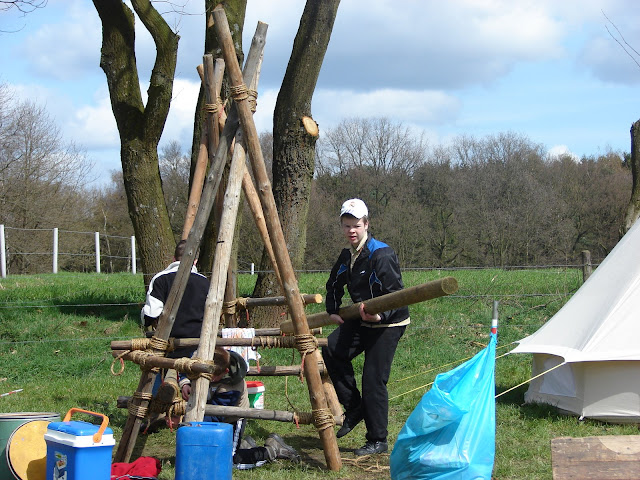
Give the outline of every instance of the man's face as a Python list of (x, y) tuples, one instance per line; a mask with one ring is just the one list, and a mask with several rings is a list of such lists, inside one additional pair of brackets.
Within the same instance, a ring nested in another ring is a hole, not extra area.
[(357, 247), (365, 236), (367, 235), (368, 227), (368, 221), (364, 221), (363, 219), (356, 219), (353, 217), (345, 215), (341, 219), (341, 224), (344, 235), (353, 247)]

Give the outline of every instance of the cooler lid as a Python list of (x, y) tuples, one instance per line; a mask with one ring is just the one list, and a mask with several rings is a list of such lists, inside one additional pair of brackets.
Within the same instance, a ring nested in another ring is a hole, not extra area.
[[(88, 422), (80, 421), (68, 421), (66, 422), (53, 422), (48, 425), (48, 430), (64, 433), (76, 436), (93, 436), (100, 428), (100, 426)], [(111, 428), (107, 427), (103, 434), (112, 436), (113, 432)]]

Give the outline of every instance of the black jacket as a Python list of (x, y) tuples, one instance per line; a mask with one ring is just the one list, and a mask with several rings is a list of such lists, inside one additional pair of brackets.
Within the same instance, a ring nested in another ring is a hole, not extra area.
[[(326, 285), (326, 311), (330, 314), (338, 313), (341, 305), (345, 285), (353, 302), (357, 303), (386, 294), (403, 289), (403, 284), (397, 256), (392, 248), (386, 244), (369, 236), (352, 269), (349, 268), (351, 260), (351, 248), (344, 248), (332, 270)], [(381, 323), (388, 324), (401, 322), (409, 317), (409, 310), (407, 306), (381, 313)]]
[[(201, 330), (206, 300), (209, 288), (209, 282), (206, 277), (198, 273), (193, 266), (171, 331), (170, 337), (179, 338), (199, 338)], [(161, 314), (175, 278), (180, 262), (173, 262), (164, 270), (155, 275), (150, 282), (145, 305), (142, 310), (141, 317), (146, 326), (151, 325)]]

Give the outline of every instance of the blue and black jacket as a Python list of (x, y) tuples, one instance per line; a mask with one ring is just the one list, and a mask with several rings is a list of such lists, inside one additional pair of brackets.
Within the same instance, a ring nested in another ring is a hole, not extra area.
[[(344, 294), (344, 287), (346, 286), (353, 303), (364, 302), (369, 299), (400, 290), (404, 288), (397, 256), (393, 249), (386, 244), (369, 235), (367, 240), (355, 262), (352, 269), (350, 268), (351, 258), (351, 248), (343, 249), (336, 263), (333, 267), (326, 285), (326, 311), (330, 314), (338, 314)], [(391, 324), (401, 322), (409, 318), (409, 308), (405, 306), (400, 308), (380, 313), (381, 319), (381, 324)]]

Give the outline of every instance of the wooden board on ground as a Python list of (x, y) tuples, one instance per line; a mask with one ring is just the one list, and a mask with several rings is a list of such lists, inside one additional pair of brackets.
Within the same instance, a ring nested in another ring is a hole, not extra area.
[(633, 480), (640, 480), (640, 435), (626, 435), (622, 436), (606, 436), (575, 438), (567, 437), (559, 437), (551, 440), (553, 480), (575, 479), (586, 480), (612, 480), (616, 479)]

